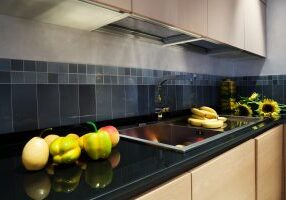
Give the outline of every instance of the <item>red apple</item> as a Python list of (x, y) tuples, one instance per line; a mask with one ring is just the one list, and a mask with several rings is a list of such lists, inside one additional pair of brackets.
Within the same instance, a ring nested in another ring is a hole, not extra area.
[(202, 137), (198, 137), (198, 139), (197, 137), (195, 141), (198, 142), (203, 140), (206, 139)]
[(104, 130), (102, 131), (106, 131), (109, 135), (112, 145), (112, 147), (115, 147), (118, 143), (120, 139), (119, 133), (117, 129), (113, 126), (106, 126), (101, 128), (100, 127), (99, 131)]
[(111, 153), (111, 154), (108, 159), (113, 169), (117, 167), (119, 165), (121, 156), (119, 151), (117, 149), (113, 149)]

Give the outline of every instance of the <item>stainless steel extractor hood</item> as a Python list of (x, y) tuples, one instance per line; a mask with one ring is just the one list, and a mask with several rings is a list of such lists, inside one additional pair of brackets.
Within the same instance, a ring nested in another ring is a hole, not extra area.
[(227, 45), (189, 32), (173, 27), (167, 25), (151, 19), (138, 16), (132, 14), (122, 19), (102, 27), (96, 31), (110, 32), (112, 33), (119, 34), (130, 35), (149, 39), (158, 41), (162, 46), (166, 46), (179, 45), (187, 47), (198, 47), (202, 49), (208, 53), (214, 50), (219, 50), (223, 51), (224, 49), (228, 51), (231, 49), (231, 51), (241, 52), (241, 50), (231, 47)]
[(120, 12), (102, 7), (90, 1), (86, 0), (5, 0), (0, 2), (0, 14), (33, 20), (41, 22), (85, 30), (91, 31), (106, 25), (124, 18), (130, 14)]

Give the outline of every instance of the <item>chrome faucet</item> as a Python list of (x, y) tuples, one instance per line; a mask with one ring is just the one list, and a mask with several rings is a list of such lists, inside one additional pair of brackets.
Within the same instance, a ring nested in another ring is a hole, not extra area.
[(196, 75), (194, 74), (190, 75), (176, 75), (165, 77), (164, 76), (162, 80), (160, 80), (156, 86), (155, 95), (155, 106), (156, 104), (155, 112), (158, 116), (158, 120), (162, 119), (163, 117), (163, 113), (170, 112), (170, 108), (163, 103), (165, 98), (163, 95), (162, 90), (162, 86), (169, 80), (185, 80), (194, 81), (192, 80), (196, 78)]

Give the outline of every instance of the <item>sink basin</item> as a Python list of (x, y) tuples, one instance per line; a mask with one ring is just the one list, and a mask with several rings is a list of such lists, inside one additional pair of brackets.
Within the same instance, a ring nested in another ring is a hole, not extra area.
[(238, 130), (262, 121), (258, 118), (250, 117), (241, 117), (227, 116), (228, 120), (225, 124), (223, 128), (217, 129), (206, 129), (198, 127), (193, 127), (187, 123), (188, 116), (178, 118), (163, 122), (146, 125), (139, 127), (128, 128), (120, 130), (120, 135), (121, 137), (129, 140), (141, 142), (157, 146), (159, 147), (166, 148), (181, 152), (185, 152), (191, 149), (193, 149), (201, 145), (214, 140), (221, 137), (232, 133)]
[(156, 124), (148, 125), (142, 127), (133, 128), (125, 129), (120, 131), (121, 137), (133, 140), (135, 140), (166, 148), (168, 148), (179, 151), (186, 151), (191, 145), (199, 142), (203, 142), (204, 140), (213, 136), (221, 133), (220, 131), (216, 131), (204, 129), (191, 128), (189, 127), (169, 124), (161, 123)]

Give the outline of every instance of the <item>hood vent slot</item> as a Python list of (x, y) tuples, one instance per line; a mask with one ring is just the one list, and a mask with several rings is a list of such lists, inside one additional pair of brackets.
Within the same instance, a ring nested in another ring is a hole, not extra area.
[[(227, 52), (231, 50), (233, 53), (233, 50), (239, 51), (239, 50), (224, 44), (194, 34), (174, 28), (175, 27), (168, 26), (159, 22), (144, 18), (133, 15), (130, 16), (100, 28), (98, 31), (113, 33), (151, 39), (156, 41), (163, 46), (167, 46), (180, 45), (189, 48), (198, 48), (207, 53), (213, 52), (215, 50), (219, 49), (219, 57), (223, 56), (224, 49)], [(217, 56), (217, 54), (215, 53), (212, 55)]]
[(213, 57), (220, 58), (224, 58), (234, 60), (250, 59), (257, 58), (257, 56), (242, 50), (223, 43), (218, 42), (211, 39), (207, 38), (178, 29), (161, 23), (150, 19), (131, 14), (128, 17), (107, 25), (96, 30), (97, 31), (132, 37), (137, 37), (150, 40), (164, 47), (176, 45), (180, 45), (186, 48), (205, 53)]

